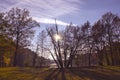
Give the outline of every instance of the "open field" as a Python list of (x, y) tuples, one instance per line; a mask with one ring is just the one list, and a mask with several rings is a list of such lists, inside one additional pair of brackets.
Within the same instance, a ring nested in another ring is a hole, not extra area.
[(58, 69), (50, 69), (46, 68), (42, 69), (36, 68), (38, 69), (30, 68), (0, 68), (0, 80), (120, 80), (120, 67), (114, 67), (108, 66), (106, 67), (90, 67), (74, 68), (67, 70), (69, 69), (64, 70), (64, 72)]

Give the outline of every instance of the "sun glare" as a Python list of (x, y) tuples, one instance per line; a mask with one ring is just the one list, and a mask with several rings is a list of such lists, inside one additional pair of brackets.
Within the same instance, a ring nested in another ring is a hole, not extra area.
[(58, 41), (62, 39), (60, 35), (59, 34), (55, 34), (54, 37), (55, 41)]

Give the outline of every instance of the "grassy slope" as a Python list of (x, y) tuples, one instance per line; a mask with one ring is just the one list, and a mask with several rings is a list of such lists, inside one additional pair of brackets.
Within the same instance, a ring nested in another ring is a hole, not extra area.
[(0, 68), (0, 80), (66, 80), (64, 79), (69, 80), (120, 80), (120, 67), (110, 67), (106, 66), (108, 67), (96, 67), (86, 68), (88, 67), (81, 68), (77, 69), (79, 68), (69, 69), (71, 70), (65, 70), (65, 73), (61, 72), (60, 70), (54, 69), (50, 69), (44, 68), (46, 69), (41, 69), (25, 68)]

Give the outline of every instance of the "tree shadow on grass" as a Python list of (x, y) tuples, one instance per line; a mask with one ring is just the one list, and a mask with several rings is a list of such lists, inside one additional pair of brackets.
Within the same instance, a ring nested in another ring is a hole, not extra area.
[(100, 71), (102, 72), (98, 71), (93, 70), (95, 69), (82, 68), (78, 69), (79, 68), (73, 68), (75, 69), (70, 69), (70, 73), (71, 73), (78, 76), (83, 80), (120, 80), (120, 74), (116, 75), (118, 74), (112, 74), (112, 72), (110, 73), (109, 71), (105, 71), (104, 69), (104, 72)]
[(66, 78), (64, 70), (59, 69), (55, 69), (51, 71), (48, 75), (49, 76), (46, 76), (45, 80), (66, 80)]

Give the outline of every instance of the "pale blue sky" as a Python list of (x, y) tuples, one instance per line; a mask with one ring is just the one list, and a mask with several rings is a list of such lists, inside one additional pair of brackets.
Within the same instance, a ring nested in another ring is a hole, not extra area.
[(82, 24), (86, 22), (87, 20), (91, 22), (92, 24), (96, 21), (101, 18), (101, 16), (107, 12), (112, 12), (112, 13), (120, 15), (120, 0), (83, 0), (83, 3), (80, 5), (79, 6), (80, 11), (79, 12), (75, 14), (76, 13), (72, 14), (65, 15), (61, 17), (58, 18), (61, 19), (63, 21), (64, 20), (66, 22), (70, 22), (71, 21), (75, 24), (81, 25)]
[(120, 0), (0, 0), (0, 11), (6, 11), (12, 8), (12, 7), (27, 8), (30, 12), (31, 16), (38, 21), (38, 22), (47, 24), (48, 23), (54, 23), (54, 18), (57, 18), (58, 22), (58, 24), (64, 25), (64, 26), (71, 22), (74, 24), (80, 25), (87, 21), (87, 20), (91, 22), (92, 24), (100, 18), (105, 13), (110, 11), (116, 14), (120, 15)]

